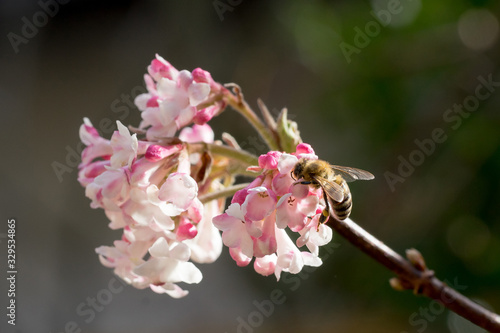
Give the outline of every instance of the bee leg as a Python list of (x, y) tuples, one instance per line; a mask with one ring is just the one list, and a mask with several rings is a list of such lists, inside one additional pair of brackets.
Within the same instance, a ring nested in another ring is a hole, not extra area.
[(325, 192), (326, 191), (323, 191), (323, 195), (325, 203), (325, 208), (322, 212), (320, 218), (319, 216), (319, 221), (318, 225), (317, 230), (319, 230), (320, 222), (321, 224), (325, 223), (330, 215), (330, 207), (328, 198)]
[[(322, 224), (326, 222), (330, 214), (329, 213), (328, 209), (325, 208), (322, 212), (320, 217), (319, 219), (319, 223), (323, 223)], [(318, 223), (318, 227), (319, 229), (319, 225)]]

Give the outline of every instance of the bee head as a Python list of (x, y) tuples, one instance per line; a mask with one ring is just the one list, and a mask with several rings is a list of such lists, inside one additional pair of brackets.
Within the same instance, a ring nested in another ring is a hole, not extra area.
[(291, 175), (292, 173), (292, 178), (294, 178), (296, 180), (300, 178), (301, 178), (304, 168), (305, 160), (301, 159), (294, 167), (292, 170)]

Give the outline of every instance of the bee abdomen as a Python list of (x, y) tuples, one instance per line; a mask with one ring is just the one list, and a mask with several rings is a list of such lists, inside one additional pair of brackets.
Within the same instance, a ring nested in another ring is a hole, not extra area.
[(331, 206), (336, 216), (339, 220), (343, 220), (347, 218), (350, 214), (352, 209), (352, 197), (350, 191), (345, 193), (343, 201), (339, 203), (335, 203)]

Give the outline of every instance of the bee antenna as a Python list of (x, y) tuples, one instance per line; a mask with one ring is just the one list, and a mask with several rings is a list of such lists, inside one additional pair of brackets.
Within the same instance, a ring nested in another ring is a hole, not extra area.
[(293, 175), (293, 170), (291, 170), (290, 173), (291, 178), (295, 181), (296, 181), (296, 180)]

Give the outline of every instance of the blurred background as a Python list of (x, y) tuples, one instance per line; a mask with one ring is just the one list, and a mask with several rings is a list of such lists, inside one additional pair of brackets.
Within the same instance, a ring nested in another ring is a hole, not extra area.
[[(392, 290), (387, 282), (393, 275), (336, 235), (332, 253), (323, 250), (324, 264), (313, 272), (278, 282), (272, 277), (261, 277), (251, 267), (237, 268), (225, 249), (220, 259), (212, 265), (199, 265), (204, 277), (202, 284), (187, 286), (191, 294), (179, 300), (115, 283), (113, 272), (100, 264), (93, 248), (110, 244), (122, 234), (109, 229), (103, 210), (92, 210), (77, 179), (79, 141), (78, 130), (83, 118), (88, 116), (104, 137), (110, 137), (116, 120), (136, 126), (141, 117), (130, 101), (144, 90), (143, 75), (157, 52), (179, 69), (204, 68), (219, 82), (237, 82), (254, 108), (261, 97), (275, 116), (283, 106), (298, 124), (303, 140), (312, 145), (322, 160), (372, 171), (376, 180), (351, 184), (354, 200), (353, 219), (400, 253), (411, 246), (419, 249), (439, 278), (490, 308), (500, 312), (500, 40), (499, 36), (500, 2), (487, 0), (423, 1), (415, 0), (329, 1), (138, 1), (74, 0), (0, 1), (0, 6), (0, 94), (2, 121), (1, 201), (2, 223), (0, 230), (2, 272), (6, 271), (7, 218), (17, 219), (17, 326), (8, 325), (3, 312), (0, 332), (88, 332), (318, 332), (483, 332), (428, 299)], [(258, 154), (266, 152), (261, 143), (249, 143), (255, 133), (236, 112), (228, 111), (211, 122), (217, 134), (228, 130), (249, 149)], [(1, 309), (7, 307), (7, 285), (4, 277), (1, 282)], [(275, 294), (280, 294), (280, 303), (261, 310)], [(99, 307), (89, 305), (95, 297), (107, 300)]]

